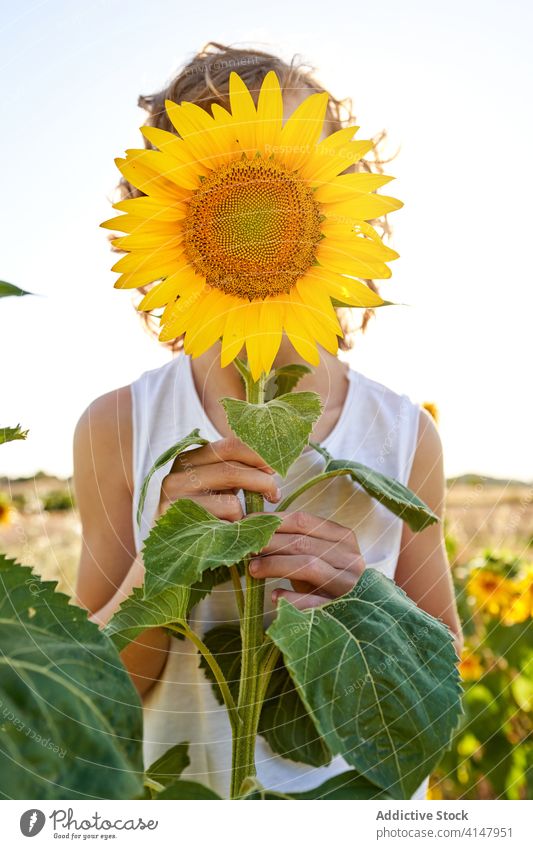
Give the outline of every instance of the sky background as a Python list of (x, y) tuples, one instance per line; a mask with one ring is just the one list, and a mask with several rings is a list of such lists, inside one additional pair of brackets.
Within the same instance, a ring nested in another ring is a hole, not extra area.
[(3, 300), (0, 305), (0, 342), (2, 365), (0, 425), (21, 424), (30, 430), (28, 440), (1, 447), (0, 474), (29, 475), (40, 469), (66, 477), (72, 473), (72, 436), (78, 417), (94, 398), (167, 361), (171, 355), (143, 332), (127, 291), (113, 290), (112, 258), (101, 221), (112, 216), (110, 198), (118, 176), (113, 160), (129, 147), (142, 147), (139, 129), (145, 113), (136, 106), (138, 94), (157, 90), (208, 40), (266, 49), (289, 60), (295, 52), (316, 67), (318, 79), (338, 97), (352, 96), (362, 139), (387, 127), (391, 150), (401, 150), (387, 170), (397, 178), (391, 193), (405, 200), (405, 208), (392, 216), (394, 246), (401, 254), (390, 281), (379, 285), (385, 298), (411, 305), (382, 310), (349, 357), (353, 367), (417, 401), (435, 401), (440, 409), (447, 475), (469, 472), (533, 480), (531, 358), (533, 292), (527, 245), (531, 240), (532, 155), (531, 65), (532, 7), (526, 2), (382, 0), (378, 3), (344, 2), (186, 3), (168, 0), (115, 0), (24, 2), (3, 5), (1, 30), (2, 166), (0, 229), (2, 240), (0, 277), (41, 296)]

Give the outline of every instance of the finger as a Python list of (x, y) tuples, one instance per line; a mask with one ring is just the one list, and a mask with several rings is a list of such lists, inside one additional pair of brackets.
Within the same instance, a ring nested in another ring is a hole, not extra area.
[(332, 600), (330, 598), (310, 593), (300, 593), (281, 589), (273, 590), (272, 597), (273, 604), (277, 604), (281, 598), (283, 598), (300, 610), (319, 607)]
[(259, 493), (271, 502), (278, 502), (281, 497), (281, 492), (274, 478), (269, 474), (262, 471), (240, 463), (229, 463), (218, 462), (193, 468), (186, 472), (175, 473), (176, 486), (181, 493), (210, 492), (208, 493), (237, 489), (244, 489)]
[[(229, 521), (237, 521), (243, 518), (243, 511), (241, 503), (238, 497), (230, 493), (213, 493), (211, 494), (199, 494), (194, 497), (193, 501), (203, 507), (219, 519)], [(167, 505), (162, 509), (162, 513), (166, 511), (172, 502), (170, 500)]]
[(275, 474), (274, 470), (255, 452), (235, 436), (231, 436), (198, 448), (184, 452), (176, 457), (171, 470), (178, 472), (191, 466), (209, 465), (218, 462), (239, 462), (260, 469), (269, 474)]
[(296, 555), (301, 554), (318, 557), (326, 561), (335, 568), (342, 569), (355, 568), (355, 562), (358, 556), (353, 548), (353, 533), (351, 536), (350, 545), (330, 541), (307, 535), (276, 532), (265, 547), (261, 550), (261, 555), (280, 554)]
[(302, 534), (335, 542), (348, 541), (355, 546), (355, 550), (359, 553), (359, 549), (355, 533), (350, 529), (331, 520), (302, 511), (290, 512), (292, 511), (282, 511), (278, 514), (282, 519), (282, 523), (278, 529), (278, 533)]
[(271, 555), (251, 559), (249, 566), (250, 574), (256, 578), (282, 578), (299, 581), (305, 581), (311, 584), (314, 588), (336, 597), (348, 592), (355, 585), (356, 576), (347, 570), (338, 570), (319, 558), (302, 555)]

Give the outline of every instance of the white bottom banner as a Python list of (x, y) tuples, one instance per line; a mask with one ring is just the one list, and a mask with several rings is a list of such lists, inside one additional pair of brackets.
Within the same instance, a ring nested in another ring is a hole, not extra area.
[(532, 826), (532, 803), (528, 801), (436, 801), (416, 802), (342, 801), (330, 804), (318, 801), (288, 801), (237, 805), (228, 801), (216, 804), (205, 801), (14, 801), (2, 801), (2, 846), (8, 848), (31, 845), (36, 848), (69, 844), (127, 847), (190, 847), (194, 849), (230, 846), (234, 849), (287, 849), (290, 840), (294, 846), (327, 849), (366, 849), (370, 847), (409, 847), (413, 849), (448, 846), (530, 849), (533, 845)]

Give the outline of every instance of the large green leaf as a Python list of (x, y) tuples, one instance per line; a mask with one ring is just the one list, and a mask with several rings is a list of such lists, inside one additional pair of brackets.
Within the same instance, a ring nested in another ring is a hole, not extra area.
[(276, 617), (267, 632), (280, 649), (300, 695), (330, 751), (341, 755), (361, 774), (396, 798), (409, 798), (436, 764), (449, 743), (461, 715), (460, 689), (451, 634), (446, 626), (417, 607), (395, 583), (369, 567), (350, 593), (319, 608), (301, 612), (282, 599)]
[[(292, 760), (318, 767), (328, 764), (331, 760), (331, 754), (318, 733), (287, 671), (281, 658), (271, 677), (262, 710), (259, 725), (259, 732), (266, 740), (275, 753)], [(241, 665), (241, 639), (239, 627), (229, 624), (222, 624), (211, 629), (203, 637), (204, 642), (216, 658), (233, 695), (237, 700)], [(199, 663), (213, 684), (213, 692), (218, 701), (223, 705), (223, 700), (219, 688), (211, 671), (202, 657)]]
[(146, 571), (144, 596), (149, 600), (163, 591), (167, 587), (189, 587), (201, 579), (204, 572), (224, 565), (228, 566), (237, 563), (249, 554), (261, 551), (281, 523), (281, 519), (273, 515), (254, 515), (235, 522), (220, 520), (191, 499), (180, 499), (173, 503), (155, 524), (145, 542), (143, 556)]
[(230, 426), (240, 439), (259, 454), (271, 467), (284, 476), (292, 464), (300, 455), (308, 440), (314, 424), (321, 414), (321, 404), (319, 396), (311, 392), (295, 392), (280, 396), (263, 404), (255, 404), (232, 398), (221, 399)]
[(317, 476), (317, 480), (338, 475), (347, 474), (365, 490), (369, 495), (377, 500), (393, 513), (403, 519), (413, 531), (419, 532), (439, 520), (427, 505), (412, 491), (397, 481), (358, 462), (332, 458), (328, 451), (313, 443), (314, 448), (320, 452), (326, 459), (326, 465), (321, 476)]
[(176, 781), (190, 764), (190, 759), (188, 755), (188, 743), (182, 742), (171, 747), (146, 770), (146, 777), (151, 780), (157, 782), (165, 787), (167, 787)]
[(32, 294), (32, 293), (22, 289), (13, 284), (9, 283), (5, 281), (0, 281), (0, 298), (10, 296), (21, 296), (28, 295)]
[(68, 596), (55, 591), (56, 582), (42, 582), (30, 570), (0, 555), (0, 703), (2, 707), (0, 743), (0, 796), (19, 799), (118, 799), (135, 797), (142, 792), (142, 713), (139, 697), (112, 643), (87, 616), (87, 612), (69, 603)]
[(183, 438), (162, 453), (157, 459), (149, 471), (143, 483), (140, 493), (136, 517), (140, 527), (142, 514), (150, 481), (154, 473), (164, 466), (184, 451), (193, 446), (202, 446), (208, 444), (208, 441), (199, 435), (199, 429), (194, 429), (189, 435)]
[(291, 392), (305, 374), (311, 373), (312, 369), (308, 366), (301, 364), (288, 364), (275, 369), (270, 375), (265, 386), (265, 400), (268, 401), (280, 396)]
[(22, 431), (19, 423), (16, 427), (0, 427), (0, 444), (1, 444), (16, 440), (22, 440), (26, 439), (29, 430)]
[(256, 786), (252, 786), (249, 792), (242, 796), (242, 800), (312, 800), (316, 799), (325, 800), (368, 800), (373, 799), (390, 800), (394, 798), (352, 769), (329, 779), (319, 786), (309, 791), (298, 793), (285, 794), (262, 788), (255, 782)]

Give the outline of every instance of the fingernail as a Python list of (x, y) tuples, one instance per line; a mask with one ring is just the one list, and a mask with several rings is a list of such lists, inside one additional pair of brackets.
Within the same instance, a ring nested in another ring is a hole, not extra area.
[(281, 490), (278, 486), (275, 491), (275, 494), (273, 499), (274, 501), (278, 501), (281, 500), (282, 495)]
[(281, 593), (277, 590), (275, 590), (272, 592), (272, 596), (271, 596), (273, 604), (276, 604), (279, 598), (280, 594)]
[(257, 560), (252, 560), (251, 562), (250, 560), (249, 568), (250, 572), (256, 574), (259, 570), (259, 561)]

